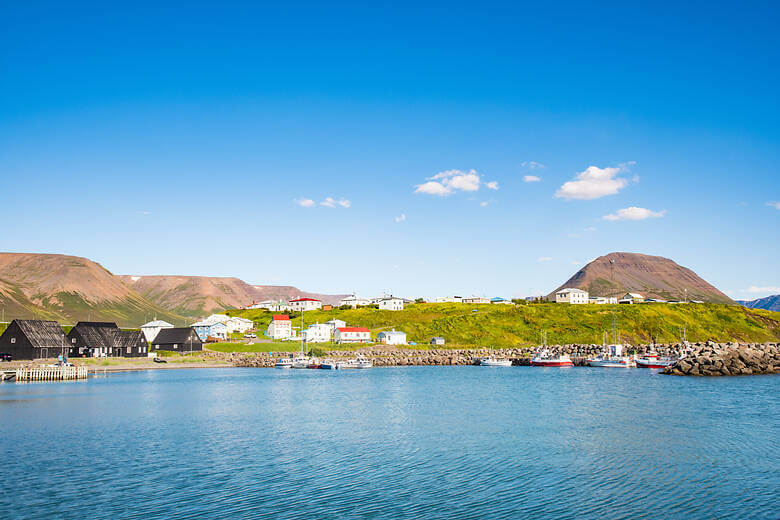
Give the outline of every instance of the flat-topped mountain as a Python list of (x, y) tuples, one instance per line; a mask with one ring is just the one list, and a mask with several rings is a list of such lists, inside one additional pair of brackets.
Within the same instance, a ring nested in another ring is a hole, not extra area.
[(0, 253), (0, 300), (6, 320), (17, 318), (45, 318), (58, 320), (67, 324), (81, 320), (104, 321), (114, 321), (124, 326), (138, 326), (155, 315), (162, 319), (181, 321), (181, 317), (151, 302), (128, 287), (101, 265), (86, 258), (55, 254), (17, 253)]
[(306, 292), (291, 286), (279, 286), (251, 285), (237, 278), (227, 277), (177, 276), (141, 276), (123, 275), (118, 277), (128, 286), (162, 307), (189, 316), (203, 315), (215, 311), (246, 306), (256, 301), (273, 300), (287, 300), (299, 297), (307, 297), (321, 299), (324, 303), (337, 304), (345, 295), (328, 295)]
[(565, 287), (581, 288), (588, 291), (592, 296), (619, 297), (628, 292), (639, 293), (646, 297), (670, 300), (683, 300), (687, 295), (687, 299), (715, 303), (735, 304), (733, 300), (689, 269), (681, 266), (667, 258), (634, 253), (616, 252), (598, 258), (581, 269), (551, 294)]

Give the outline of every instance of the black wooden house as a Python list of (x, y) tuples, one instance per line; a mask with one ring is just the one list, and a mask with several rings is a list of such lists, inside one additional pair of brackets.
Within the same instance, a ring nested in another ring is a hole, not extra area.
[(202, 351), (202, 341), (192, 327), (185, 327), (183, 328), (173, 328), (161, 329), (152, 342), (152, 351), (161, 350), (179, 352)]
[(115, 323), (107, 322), (79, 322), (68, 334), (71, 357), (135, 357), (147, 355), (148, 345), (140, 331), (122, 331)]
[(55, 358), (59, 356), (68, 354), (69, 344), (68, 340), (59, 324), (55, 321), (37, 320), (13, 320), (0, 337), (0, 353), (10, 353), (13, 360), (28, 360), (46, 358)]

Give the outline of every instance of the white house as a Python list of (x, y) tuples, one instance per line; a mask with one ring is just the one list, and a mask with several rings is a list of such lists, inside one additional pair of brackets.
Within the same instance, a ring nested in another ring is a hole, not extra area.
[(153, 320), (141, 326), (141, 330), (145, 337), (147, 342), (152, 342), (160, 331), (161, 329), (174, 328), (174, 325), (162, 320)]
[(292, 310), (297, 312), (301, 312), (315, 310), (322, 308), (322, 304), (321, 300), (310, 298), (297, 298), (299, 299), (290, 300), (289, 305)]
[(266, 331), (266, 336), (270, 337), (273, 339), (288, 339), (293, 336), (292, 325), (288, 315), (273, 315), (272, 320)]
[(391, 297), (385, 297), (379, 300), (378, 304), (380, 310), (384, 310), (397, 311), (403, 310), (404, 306), (404, 300), (400, 298), (389, 296)]
[(575, 288), (564, 288), (556, 293), (556, 303), (583, 304), (589, 304), (589, 292)]
[(619, 301), (620, 304), (631, 304), (644, 302), (644, 296), (638, 293), (632, 293), (628, 292)]
[(368, 328), (360, 327), (338, 327), (334, 334), (334, 341), (337, 343), (367, 343), (371, 341), (370, 335), (370, 331)]
[(438, 336), (440, 337), (433, 337), (430, 342), (431, 345), (445, 345), (445, 339), (446, 338)]
[(450, 297), (436, 297), (435, 299), (435, 303), (461, 303), (463, 299), (461, 296), (452, 296)]
[(243, 333), (253, 328), (255, 324), (250, 320), (245, 318), (239, 317), (231, 317), (226, 323), (228, 329), (228, 333)]
[(392, 345), (403, 345), (407, 344), (407, 338), (406, 333), (394, 330), (380, 332), (377, 336), (377, 341), (385, 344)]
[(364, 298), (357, 297), (355, 293), (340, 300), (340, 306), (344, 306), (347, 305), (354, 309), (363, 306), (367, 306), (371, 304), (371, 300)]
[(499, 297), (495, 297), (490, 299), (490, 303), (493, 304), (513, 305), (513, 303), (511, 300), (507, 300), (503, 298)]
[(479, 297), (473, 296), (475, 297), (463, 298), (462, 301), (463, 303), (470, 304), (488, 304), (492, 302), (487, 298), (483, 297)]
[(331, 328), (331, 335), (334, 334), (336, 329), (340, 327), (346, 327), (346, 322), (342, 320), (336, 319), (332, 319), (324, 323), (327, 325)]
[(323, 343), (331, 341), (331, 337), (333, 333), (333, 329), (330, 325), (317, 323), (312, 325), (300, 333), (305, 343)]

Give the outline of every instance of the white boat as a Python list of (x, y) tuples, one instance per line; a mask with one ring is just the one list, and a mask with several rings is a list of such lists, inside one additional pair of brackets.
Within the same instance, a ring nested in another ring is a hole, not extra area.
[(587, 360), (588, 365), (592, 367), (619, 368), (634, 367), (635, 363), (631, 357), (622, 355), (622, 350), (623, 346), (619, 344), (608, 345), (607, 351), (596, 357)]
[(344, 361), (340, 361), (336, 363), (336, 369), (357, 369), (358, 367), (358, 360), (356, 359), (349, 359)]
[(289, 358), (282, 358), (277, 361), (274, 366), (275, 368), (282, 369), (288, 369), (292, 368), (293, 364), (293, 359), (288, 357)]
[(676, 361), (668, 357), (660, 357), (655, 351), (648, 351), (644, 356), (635, 359), (636, 366), (639, 368), (653, 368), (660, 369), (671, 365)]
[(310, 362), (310, 357), (306, 356), (300, 354), (292, 360), (292, 364), (291, 368), (296, 369), (305, 369), (309, 368)]
[(564, 354), (556, 355), (546, 349), (537, 352), (531, 361), (531, 366), (552, 367), (573, 366), (573, 362), (569, 356)]
[(507, 367), (512, 366), (511, 360), (502, 358), (498, 358), (492, 355), (487, 357), (480, 359), (480, 366), (499, 367)]
[(356, 368), (359, 369), (372, 368), (373, 364), (372, 361), (361, 356), (356, 361)]

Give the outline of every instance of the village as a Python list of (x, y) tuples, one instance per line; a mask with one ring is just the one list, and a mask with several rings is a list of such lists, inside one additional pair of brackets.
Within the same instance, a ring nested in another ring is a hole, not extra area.
[[(264, 330), (258, 330), (258, 324), (249, 319), (225, 314), (214, 314), (194, 322), (189, 327), (177, 327), (166, 321), (156, 319), (143, 324), (137, 329), (126, 330), (111, 322), (81, 321), (67, 331), (56, 321), (14, 319), (0, 336), (0, 356), (4, 361), (58, 358), (155, 357), (161, 352), (188, 353), (203, 351), (205, 344), (227, 342), (239, 338), (244, 341), (299, 342), (303, 344), (330, 343), (340, 345), (376, 343), (391, 346), (416, 345), (404, 331), (395, 329), (379, 331), (373, 338), (370, 328), (350, 325), (346, 321), (334, 318), (323, 323), (304, 323), (303, 315), (309, 311), (334, 309), (332, 305), (328, 305), (315, 298), (302, 297), (284, 301), (254, 302), (243, 309), (259, 309), (272, 313), (270, 322)], [(373, 298), (362, 298), (354, 294), (340, 300), (339, 309), (354, 309), (365, 307), (394, 312), (417, 303), (458, 303), (472, 305), (516, 305), (530, 301), (543, 301), (544, 297), (528, 297), (523, 301), (481, 297), (439, 297), (429, 301), (422, 299), (412, 300), (390, 295)], [(575, 288), (565, 288), (556, 292), (552, 303), (578, 305), (674, 303), (682, 302), (646, 298), (637, 293), (628, 293), (620, 298), (590, 297), (587, 291)], [(446, 345), (446, 337), (435, 336), (427, 340), (433, 347)], [(291, 312), (301, 316), (301, 326), (294, 326)], [(257, 339), (259, 333), (266, 339)]]

